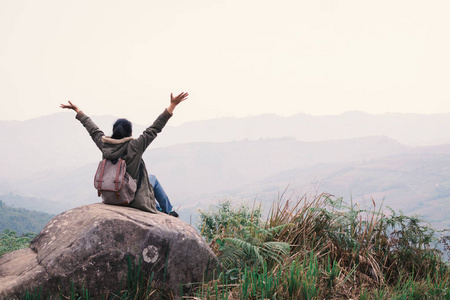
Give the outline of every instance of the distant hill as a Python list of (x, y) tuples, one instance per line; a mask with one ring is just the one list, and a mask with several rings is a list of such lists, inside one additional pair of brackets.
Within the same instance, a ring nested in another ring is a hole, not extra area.
[[(313, 142), (344, 139), (352, 139), (370, 136), (385, 136), (408, 146), (424, 146), (450, 143), (450, 136), (447, 132), (450, 125), (450, 114), (421, 115), (417, 114), (387, 114), (375, 115), (359, 112), (350, 112), (339, 115), (315, 116), (299, 114), (288, 117), (282, 117), (274, 115), (265, 115), (243, 118), (224, 118), (186, 123), (176, 127), (168, 125), (152, 145), (151, 149), (187, 143), (208, 142), (220, 143), (247, 140), (269, 139), (291, 137), (303, 142)], [(5, 158), (0, 165), (0, 174), (9, 174), (5, 176), (0, 175), (0, 187), (7, 185), (9, 179), (21, 177), (25, 174), (52, 171), (59, 168), (72, 168), (98, 159), (98, 150), (89, 138), (85, 130), (74, 117), (74, 113), (62, 112), (55, 114), (25, 121), (0, 121), (0, 143), (5, 146), (0, 148), (0, 156)], [(92, 116), (92, 118), (108, 136), (111, 132), (112, 125), (116, 117), (109, 116)], [(149, 116), (149, 124), (134, 124), (133, 132), (136, 136), (158, 116)]]
[(34, 233), (38, 233), (42, 230), (45, 225), (53, 216), (49, 214), (41, 212), (33, 211), (22, 208), (16, 208), (8, 206), (1, 201), (0, 202), (0, 232), (2, 232), (6, 229), (12, 230), (16, 232), (20, 235), (30, 232)]
[(284, 171), (248, 185), (223, 193), (222, 196), (215, 194), (220, 198), (226, 195), (239, 195), (239, 197), (251, 200), (256, 196), (258, 200), (266, 203), (266, 208), (272, 204), (278, 194), (284, 193), (284, 199), (293, 198), (324, 192), (343, 198), (348, 202), (358, 203), (364, 207), (372, 204), (372, 199), (376, 202), (377, 208), (382, 205), (391, 207), (396, 211), (401, 210), (408, 215), (417, 214), (422, 216), (435, 227), (439, 229), (450, 228), (450, 167), (450, 144), (432, 147), (412, 148), (400, 153), (380, 158), (349, 162), (316, 164), (309, 167), (299, 168)]
[(17, 207), (26, 208), (29, 210), (44, 212), (51, 214), (57, 214), (66, 210), (68, 206), (66, 203), (59, 201), (53, 201), (48, 199), (35, 197), (29, 197), (16, 194), (12, 193), (8, 193), (6, 194), (0, 195), (0, 199), (3, 203), (12, 208), (19, 208)]
[(255, 141), (248, 140), (224, 143), (198, 143), (179, 145), (150, 150), (146, 158), (150, 171), (155, 173), (163, 184), (169, 186), (173, 192), (180, 196), (201, 197), (201, 195), (236, 189), (265, 179), (285, 171), (301, 168), (309, 168), (318, 164), (325, 164), (358, 162), (370, 159), (380, 158), (405, 151), (409, 148), (387, 137), (369, 137), (357, 139), (316, 142), (302, 142), (292, 138), (274, 139), (262, 139)]
[(450, 143), (450, 136), (447, 131), (450, 126), (450, 114), (379, 114), (375, 115), (357, 111), (335, 115), (314, 116), (303, 114), (298, 114), (287, 117), (283, 117), (271, 114), (242, 118), (224, 118), (201, 121), (189, 122), (176, 127), (167, 128), (167, 133), (157, 142), (163, 146), (178, 143), (205, 142), (222, 142), (237, 141), (245, 139), (254, 140), (262, 138), (274, 138), (293, 137), (300, 141), (309, 142), (344, 139), (351, 139), (369, 136), (386, 136), (408, 146), (424, 146)]
[[(175, 206), (181, 211), (192, 213), (195, 209), (225, 198), (249, 200), (256, 199), (270, 204), (285, 188), (292, 196), (306, 193), (327, 192), (357, 201), (373, 199), (395, 208), (424, 215), (441, 225), (450, 219), (450, 210), (446, 204), (450, 175), (445, 167), (450, 165), (450, 136), (445, 133), (450, 124), (450, 115), (375, 115), (353, 112), (335, 116), (314, 116), (298, 115), (287, 117), (269, 115), (247, 118), (228, 118), (187, 123), (177, 127), (168, 126), (149, 148), (144, 156), (149, 171), (157, 175)], [(56, 213), (78, 206), (100, 201), (93, 187), (93, 175), (101, 154), (73, 114), (61, 113), (24, 122), (0, 122), (0, 140), (4, 146), (0, 148), (0, 154), (5, 158), (0, 165), (0, 195), (5, 195), (4, 202), (12, 203), (16, 206)], [(115, 117), (105, 116), (92, 118), (108, 134)], [(135, 124), (133, 131), (136, 135), (145, 127)]]
[[(161, 183), (175, 202), (185, 205), (195, 204), (206, 195), (221, 191), (235, 189), (269, 177), (290, 169), (310, 167), (317, 164), (344, 162), (357, 162), (367, 159), (379, 158), (401, 152), (409, 148), (393, 140), (383, 137), (371, 137), (358, 139), (330, 141), (309, 143), (301, 142), (291, 138), (250, 141), (241, 141), (225, 143), (195, 143), (156, 148), (150, 148), (144, 156), (149, 171), (157, 175)], [(63, 204), (68, 208), (100, 201), (93, 187), (93, 178), (100, 156), (98, 152), (96, 161), (90, 163), (85, 162), (76, 167), (56, 168), (42, 172), (25, 174), (8, 185), (9, 190), (4, 190), (5, 194), (31, 195), (38, 198), (52, 200), (62, 205), (49, 205), (53, 208), (60, 208)], [(45, 151), (45, 143), (42, 150)]]

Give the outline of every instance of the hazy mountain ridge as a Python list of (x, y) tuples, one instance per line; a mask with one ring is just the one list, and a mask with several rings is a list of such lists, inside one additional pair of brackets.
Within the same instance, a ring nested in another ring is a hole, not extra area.
[(230, 192), (230, 194), (243, 195), (250, 199), (258, 195), (258, 199), (270, 205), (277, 193), (285, 192), (285, 198), (325, 192), (343, 197), (349, 202), (371, 205), (371, 199), (375, 200), (378, 206), (382, 204), (390, 207), (397, 211), (402, 209), (405, 213), (422, 215), (428, 221), (439, 228), (450, 228), (450, 209), (448, 205), (450, 198), (450, 180), (449, 176), (450, 162), (450, 145), (421, 148), (413, 148), (399, 154), (378, 159), (356, 162), (320, 164), (307, 168), (301, 168), (285, 171), (244, 187), (240, 190)]
[(450, 114), (435, 114), (431, 115), (411, 114), (384, 114), (374, 115), (362, 112), (355, 111), (336, 115), (315, 116), (300, 114), (287, 117), (283, 117), (271, 114), (244, 118), (227, 118), (190, 122), (174, 128), (168, 128), (169, 134), (162, 138), (161, 145), (171, 145), (171, 140), (175, 140), (179, 143), (198, 142), (221, 142), (248, 139), (293, 137), (299, 140), (309, 142), (327, 140), (357, 138), (367, 136), (387, 136), (409, 146), (423, 146), (450, 143), (450, 135), (446, 132), (450, 125)]
[[(392, 153), (397, 153), (409, 148), (385, 137), (360, 138), (359, 139), (308, 143), (298, 141), (292, 138), (259, 140), (255, 141), (241, 141), (225, 143), (201, 143), (187, 144), (163, 148), (151, 149), (146, 157), (150, 170), (166, 181), (172, 181), (175, 186), (180, 182), (186, 182), (187, 189), (179, 192), (186, 193), (193, 192), (191, 188), (201, 182), (205, 183), (201, 186), (203, 192), (210, 192), (226, 188), (228, 189), (238, 187), (259, 180), (286, 170), (302, 167), (303, 168), (322, 163), (330, 163), (342, 161), (346, 162), (363, 160), (367, 157), (374, 158), (379, 158)], [(185, 174), (190, 174), (189, 178), (179, 178)], [(175, 169), (177, 174), (172, 174)]]
[[(450, 114), (432, 115), (394, 114), (374, 115), (358, 112), (350, 112), (334, 116), (312, 116), (300, 114), (289, 117), (282, 117), (274, 115), (266, 115), (244, 118), (226, 118), (192, 122), (175, 127), (170, 126), (170, 122), (163, 132), (152, 144), (152, 148), (195, 142), (228, 142), (246, 139), (253, 140), (272, 138), (292, 137), (305, 142), (356, 138), (368, 136), (386, 136), (408, 145), (450, 144), (450, 135), (445, 134), (450, 125)], [(0, 173), (8, 172), (8, 177), (22, 177), (24, 173), (30, 173), (30, 165), (39, 171), (48, 170), (63, 166), (75, 167), (81, 162), (96, 161), (98, 151), (87, 135), (86, 131), (70, 112), (59, 113), (22, 122), (14, 121), (0, 121), (0, 143), (9, 146), (0, 148), (0, 156), (8, 158), (0, 166)], [(92, 116), (93, 121), (108, 135), (116, 118), (112, 116)], [(149, 123), (145, 125), (135, 124), (133, 130), (135, 136), (139, 135), (145, 127), (151, 124), (153, 118), (149, 119)], [(45, 151), (42, 151), (42, 144), (46, 144)]]
[[(440, 215), (437, 219), (442, 220), (450, 215), (444, 202), (448, 200), (446, 191), (449, 179), (445, 167), (449, 165), (450, 145), (419, 147), (407, 146), (387, 136), (364, 136), (364, 128), (370, 127), (369, 134), (390, 129), (390, 135), (401, 133), (409, 126), (410, 137), (419, 126), (417, 141), (424, 144), (426, 135), (420, 132), (435, 130), (437, 125), (445, 124), (442, 115), (433, 117), (422, 115), (387, 115), (375, 116), (362, 113), (349, 113), (343, 115), (318, 117), (299, 115), (284, 118), (273, 115), (237, 119), (231, 118), (188, 123), (177, 127), (168, 126), (149, 148), (144, 156), (149, 171), (156, 174), (176, 206), (191, 212), (195, 208), (225, 197), (234, 197), (238, 199), (258, 199), (269, 203), (274, 200), (279, 192), (287, 188), (289, 193), (302, 194), (322, 191), (349, 198), (350, 193), (357, 202), (372, 195), (378, 203), (385, 197), (385, 204), (398, 208), (405, 204), (404, 211), (425, 212), (430, 216)], [(0, 167), (0, 195), (11, 193), (55, 201), (58, 211), (89, 203), (99, 202), (92, 184), (93, 175), (101, 155), (85, 130), (71, 114), (61, 113), (24, 122), (0, 122), (0, 139), (6, 147), (2, 147), (1, 154), (6, 158)], [(115, 117), (92, 117), (96, 123), (108, 134)], [(387, 128), (385, 123), (376, 124), (375, 118), (385, 118), (402, 125), (395, 128)], [(428, 133), (428, 140), (443, 143), (446, 137), (439, 128), (438, 137)], [(425, 121), (415, 127), (410, 125), (420, 119), (425, 120), (434, 119), (430, 124)], [(135, 125), (133, 132), (137, 135), (145, 126)], [(338, 137), (345, 136), (363, 135), (359, 138), (343, 139)], [(191, 142), (211, 138), (214, 142)], [(441, 186), (441, 192), (436, 192), (435, 185)], [(343, 125), (354, 129), (345, 131)], [(25, 208), (31, 203), (24, 201)], [(312, 142), (307, 139), (318, 139)], [(406, 199), (412, 199), (410, 204)]]
[(0, 196), (0, 232), (4, 232), (5, 229), (9, 229), (14, 231), (20, 235), (31, 232), (34, 233), (38, 233), (53, 216), (47, 213), (29, 210), (22, 208), (15, 208), (7, 205), (2, 201)]
[[(261, 179), (284, 170), (328, 162), (361, 160), (367, 157), (374, 158), (401, 151), (408, 148), (392, 140), (382, 137), (375, 137), (350, 140), (309, 143), (301, 142), (291, 138), (233, 142), (227, 143), (194, 143), (149, 149), (144, 156), (149, 171), (156, 174), (164, 185), (170, 185), (176, 194), (184, 195), (199, 194), (193, 187), (200, 187), (202, 193), (215, 191), (219, 189), (236, 187), (246, 183)], [(15, 181), (16, 189), (20, 189), (28, 194), (61, 201), (66, 198), (72, 200), (73, 195), (80, 196), (80, 187), (92, 185), (92, 177), (100, 157), (99, 151), (91, 141), (96, 151), (94, 162), (89, 163), (83, 162), (74, 167), (55, 167), (51, 170), (25, 174)]]

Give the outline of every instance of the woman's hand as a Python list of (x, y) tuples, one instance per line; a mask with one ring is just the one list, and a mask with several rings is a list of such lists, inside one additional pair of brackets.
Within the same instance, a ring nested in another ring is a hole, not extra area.
[(81, 110), (74, 104), (70, 101), (67, 102), (70, 104), (66, 105), (68, 104), (61, 104), (60, 107), (64, 109), (71, 109), (75, 111), (77, 113)]
[(187, 98), (189, 94), (187, 92), (183, 92), (181, 93), (175, 97), (174, 98), (173, 93), (170, 94), (171, 98), (170, 105), (167, 109), (172, 115), (173, 111), (177, 105), (181, 103), (182, 101), (187, 100)]

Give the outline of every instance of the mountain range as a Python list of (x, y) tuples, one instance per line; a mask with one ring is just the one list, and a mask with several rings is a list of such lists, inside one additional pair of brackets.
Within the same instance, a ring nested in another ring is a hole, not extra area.
[[(277, 197), (300, 197), (326, 192), (360, 204), (376, 202), (409, 213), (420, 214), (438, 228), (450, 227), (450, 210), (447, 204), (450, 198), (450, 177), (448, 167), (450, 163), (450, 135), (445, 135), (450, 123), (450, 115), (404, 115), (398, 114), (374, 115), (358, 112), (351, 112), (336, 116), (319, 116), (297, 115), (290, 117), (267, 115), (245, 118), (227, 118), (193, 122), (174, 127), (168, 125), (143, 156), (150, 172), (156, 174), (183, 218), (188, 219), (198, 210), (223, 199), (238, 201), (261, 201), (266, 211)], [(101, 154), (82, 126), (69, 113), (60, 113), (27, 121), (0, 121), (0, 138), (3, 161), (0, 167), (0, 200), (9, 205), (55, 213), (81, 205), (100, 201), (93, 187), (93, 176)], [(93, 116), (93, 120), (108, 134), (115, 117), (109, 116)], [(132, 132), (140, 133), (145, 127), (136, 123)]]

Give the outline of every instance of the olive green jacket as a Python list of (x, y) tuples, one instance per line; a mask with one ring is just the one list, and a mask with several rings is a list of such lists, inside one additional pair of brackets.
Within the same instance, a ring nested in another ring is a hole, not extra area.
[[(114, 139), (106, 136), (90, 118), (81, 111), (75, 116), (84, 126), (97, 146), (102, 152), (104, 159), (114, 160), (122, 157), (126, 161), (127, 167), (127, 171), (133, 179), (138, 180), (139, 174), (139, 167), (142, 160), (142, 155), (149, 145), (162, 130), (172, 115), (166, 109), (163, 113), (159, 115), (152, 125), (145, 130), (139, 137), (135, 139), (131, 137), (120, 139)], [(140, 188), (136, 191), (135, 198), (129, 205), (130, 206), (148, 212), (157, 213), (153, 189), (149, 182), (147, 170), (144, 163)]]

